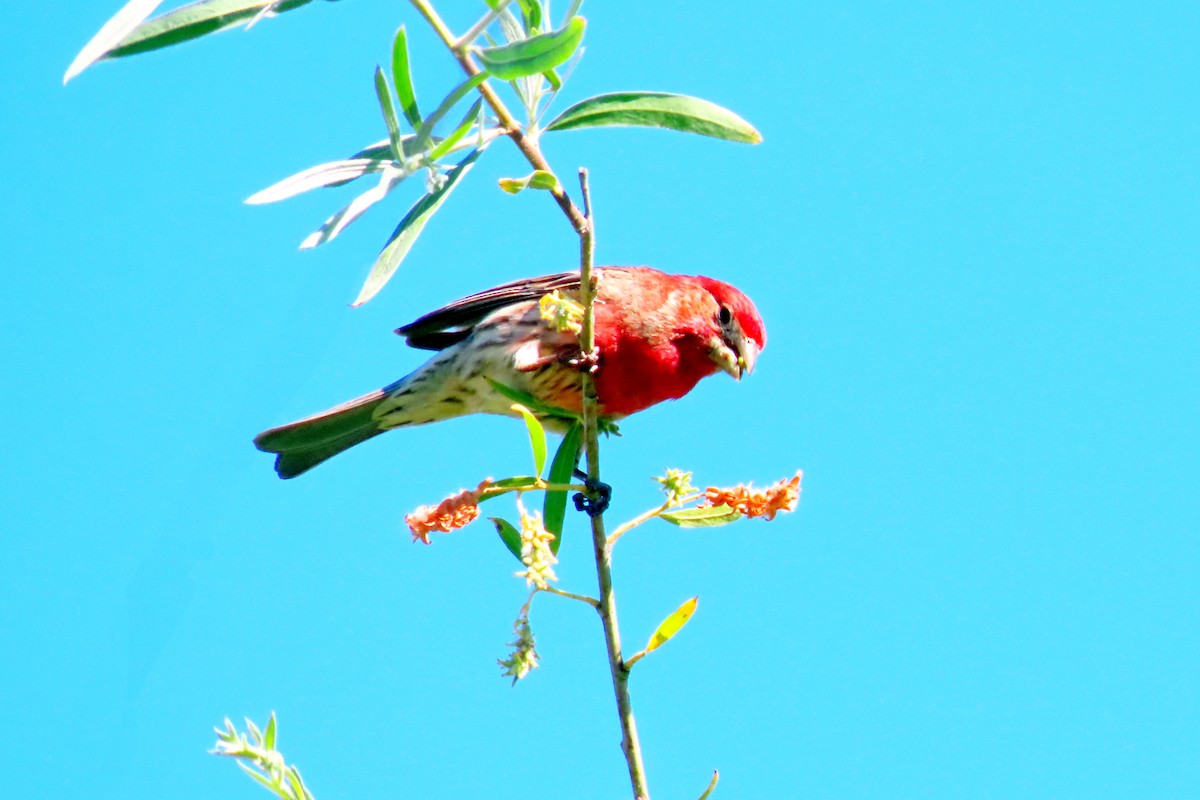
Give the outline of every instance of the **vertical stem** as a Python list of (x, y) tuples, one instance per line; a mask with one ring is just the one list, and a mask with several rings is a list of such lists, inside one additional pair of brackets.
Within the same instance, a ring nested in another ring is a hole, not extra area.
[[(591, 517), (594, 553), (599, 585), (599, 612), (602, 620), (622, 735), (622, 747), (628, 767), (635, 800), (650, 800), (640, 744), (628, 689), (629, 673), (622, 656), (615, 596), (612, 584), (611, 566), (612, 546), (608, 540), (602, 514)], [(594, 262), (594, 225), (587, 169), (580, 168), (579, 175), (585, 224), (580, 233), (581, 257), (580, 261), (581, 301), (584, 308), (584, 318), (580, 335), (581, 347), (585, 355), (595, 351), (593, 266)], [(590, 371), (582, 374), (582, 421), (589, 480), (598, 481), (600, 475), (597, 418), (597, 397), (594, 378)]]
[[(594, 550), (599, 586), (599, 612), (602, 620), (622, 735), (622, 747), (627, 763), (635, 800), (650, 800), (638, 736), (628, 689), (629, 672), (622, 656), (611, 570), (611, 545), (607, 538), (602, 515), (591, 517)], [(579, 173), (584, 210), (577, 208), (560, 185), (550, 193), (580, 238), (581, 302), (585, 310), (580, 342), (584, 354), (591, 354), (595, 350), (593, 269), (594, 265), (594, 230), (587, 170), (582, 168)], [(501, 127), (535, 169), (553, 172), (541, 151), (536, 140), (527, 136), (486, 80), (477, 89), (496, 115)], [(597, 397), (594, 379), (589, 371), (581, 376), (582, 400), (581, 414), (589, 479), (599, 481), (599, 458)], [(429, 0), (409, 0), (415, 9), (425, 18), (468, 75), (473, 76), (481, 72), (469, 52), (442, 21)]]

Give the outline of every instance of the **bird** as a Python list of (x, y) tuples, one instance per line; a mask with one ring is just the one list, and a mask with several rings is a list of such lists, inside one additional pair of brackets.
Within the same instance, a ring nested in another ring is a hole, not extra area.
[[(659, 403), (683, 397), (707, 376), (723, 371), (739, 381), (753, 370), (767, 339), (763, 321), (751, 299), (729, 284), (710, 277), (669, 274), (647, 266), (605, 266), (594, 269), (596, 295), (594, 310), (596, 350), (590, 359), (582, 355), (576, 331), (546, 322), (538, 301), (554, 292), (577, 301), (582, 282), (578, 270), (517, 280), (457, 300), (395, 330), (413, 347), (436, 353), (409, 375), (372, 392), (312, 416), (262, 432), (253, 440), (258, 449), (276, 455), (275, 471), (282, 479), (294, 478), (339, 453), (387, 431), (477, 413), (516, 416), (512, 398), (495, 384), (532, 397), (539, 404), (579, 415), (582, 406), (581, 369), (593, 371), (600, 417), (616, 421)], [(545, 418), (546, 428), (560, 433), (566, 426), (561, 417)]]

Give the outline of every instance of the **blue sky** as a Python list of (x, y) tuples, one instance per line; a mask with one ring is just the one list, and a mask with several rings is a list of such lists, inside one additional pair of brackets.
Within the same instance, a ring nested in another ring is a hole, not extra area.
[[(716, 797), (1195, 797), (1200, 788), (1197, 494), (1200, 214), (1195, 4), (760, 3), (755, 5), (590, 3), (586, 55), (557, 106), (607, 90), (654, 89), (704, 96), (738, 111), (766, 137), (755, 147), (647, 130), (548, 134), (543, 147), (560, 173), (591, 169), (602, 263), (639, 263), (730, 280), (756, 300), (771, 336), (754, 376), (739, 384), (717, 375), (684, 399), (632, 418), (603, 452), (618, 522), (657, 502), (650, 476), (684, 466), (704, 484), (765, 483), (803, 468), (805, 492), (797, 513), (705, 532), (648, 525), (619, 544), (615, 572), (624, 638), (635, 649), (664, 614), (698, 593), (699, 613), (678, 637), (634, 670), (634, 700), (655, 797), (698, 797), (714, 767), (723, 773)], [(223, 717), (280, 715), (282, 748), (319, 797), (516, 797), (535, 789), (574, 799), (627, 796), (599, 626), (585, 607), (543, 596), (532, 613), (544, 666), (514, 689), (495, 668), (526, 592), (486, 523), (422, 546), (410, 544), (403, 513), (484, 478), (528, 470), (522, 425), (481, 417), (386, 435), (294, 482), (278, 481), (252, 435), (394, 380), (422, 359), (389, 331), (441, 303), (500, 281), (571, 267), (577, 243), (545, 196), (501, 194), (495, 180), (528, 171), (503, 141), (491, 149), (428, 228), (395, 280), (365, 308), (348, 308), (379, 246), (413, 197), (400, 190), (331, 245), (300, 254), (295, 245), (354, 192), (332, 189), (261, 208), (240, 201), (297, 169), (347, 154), (384, 136), (370, 80), (399, 22), (409, 24), (419, 96), (429, 106), (459, 80), (456, 67), (405, 2), (317, 3), (251, 30), (94, 68), (62, 88), (63, 69), (120, 2), (13, 5), (4, 66), (3, 339), (6, 343), (0, 557), (0, 797), (266, 797), (231, 765), (205, 754)], [(582, 520), (570, 520), (559, 571), (564, 589), (595, 591)], [(449, 23), (464, 31), (474, 7), (456, 3)]]

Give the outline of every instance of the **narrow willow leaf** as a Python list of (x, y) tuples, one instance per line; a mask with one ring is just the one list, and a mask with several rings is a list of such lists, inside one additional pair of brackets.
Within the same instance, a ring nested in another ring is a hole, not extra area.
[(489, 377), (488, 380), (494, 389), (509, 399), (532, 410), (541, 417), (549, 417), (566, 421), (574, 421), (578, 419), (577, 415), (562, 408), (541, 402), (530, 394), (513, 388), (494, 380)]
[(277, 723), (274, 711), (272, 711), (265, 729), (263, 736), (263, 745), (266, 750), (275, 750), (276, 735), (277, 729)]
[[(526, 37), (520, 22), (509, 6), (500, 7), (500, 3), (493, 3), (488, 0), (488, 4), (492, 10), (499, 12), (498, 21), (503, 32), (505, 39), (510, 42), (520, 40)], [(494, 40), (485, 30), (482, 35), (494, 45)]]
[(482, 106), (482, 98), (475, 101), (454, 131), (433, 148), (430, 152), (428, 157), (431, 162), (435, 162), (455, 147), (468, 133), (479, 116)]
[[(532, 489), (538, 484), (539, 478), (536, 476), (515, 476), (508, 478), (502, 479), (489, 483), (490, 487), (510, 489)], [(482, 498), (480, 502), (501, 495), (491, 494)]]
[(409, 211), (396, 228), (374, 265), (358, 296), (352, 305), (357, 307), (374, 297), (390, 278), (408, 253), (425, 226), (463, 176), (468, 172), (483, 150), (475, 149), (450, 171), (440, 187), (422, 197)]
[[(547, 481), (552, 484), (566, 484), (571, 481), (578, 459), (582, 437), (582, 425), (576, 420), (564, 435), (551, 464), (550, 471)], [(550, 543), (551, 550), (556, 556), (562, 539), (561, 535), (567, 506), (567, 491), (547, 491), (544, 498), (543, 513), (544, 527), (556, 537)]]
[(422, 122), (411, 77), (406, 31), (403, 25), (397, 31), (393, 44), (392, 63), (392, 73), (397, 95), (404, 115), (414, 130), (419, 128)]
[(540, 476), (543, 472), (547, 455), (547, 444), (545, 431), (542, 425), (535, 415), (526, 407), (518, 403), (512, 405), (512, 409), (520, 414), (524, 419), (527, 426), (535, 467), (535, 474)]
[(722, 107), (703, 99), (675, 94), (648, 92), (624, 92), (600, 95), (587, 99), (568, 108), (546, 127), (547, 131), (610, 126), (639, 126), (671, 129), (739, 142), (758, 143), (763, 140), (758, 131), (741, 117)]
[(652, 652), (677, 634), (688, 622), (696, 610), (698, 603), (698, 597), (694, 597), (684, 603), (664, 620), (660, 624), (654, 632), (645, 648), (646, 653)]
[(363, 158), (356, 158), (317, 165), (284, 179), (273, 185), (256, 193), (243, 202), (250, 204), (262, 204), (276, 202), (316, 188), (341, 185), (370, 173), (381, 172), (389, 166), (390, 160)]
[[(360, 159), (381, 160), (390, 160), (392, 153), (391, 143), (390, 138), (379, 141), (360, 150), (350, 157), (350, 160)], [(407, 155), (409, 142), (415, 138), (415, 134), (410, 134), (403, 137)]]
[(381, 200), (393, 189), (407, 177), (408, 173), (390, 167), (385, 169), (377, 185), (356, 197), (349, 204), (326, 220), (323, 225), (307, 237), (300, 245), (300, 249), (311, 249), (332, 240), (373, 205)]
[(721, 505), (690, 509), (672, 512), (664, 512), (658, 515), (663, 520), (684, 528), (709, 527), (716, 527), (731, 523), (741, 518), (742, 514), (728, 505)]
[(96, 62), (103, 58), (152, 14), (163, 0), (131, 0), (108, 21), (82, 49), (66, 70), (63, 80), (64, 85), (72, 78)]
[(313, 800), (313, 796), (304, 783), (301, 773), (297, 767), (293, 766), (289, 768), (289, 782), (303, 794), (296, 795), (302, 800)]
[(719, 780), (719, 774), (717, 770), (714, 770), (713, 776), (705, 791), (703, 793), (697, 800), (707, 800), (715, 789)]
[(531, 34), (539, 32), (542, 24), (542, 9), (539, 0), (517, 0), (522, 12), (526, 31)]
[(498, 534), (501, 540), (518, 561), (523, 563), (521, 553), (521, 535), (519, 530), (505, 519), (498, 517), (489, 517), (489, 519), (495, 526)]
[[(381, 140), (355, 153), (350, 159), (368, 158), (367, 159), (392, 161), (393, 151), (392, 143), (390, 138)], [(402, 135), (401, 139), (405, 157), (411, 157), (414, 153), (412, 145), (416, 138), (416, 133)]]
[(460, 101), (470, 92), (480, 85), (488, 76), (482, 72), (468, 78), (451, 92), (434, 111), (425, 119), (417, 133), (416, 139), (410, 147), (415, 154), (422, 152), (432, 137), (434, 128), (439, 121)]
[(527, 188), (554, 191), (559, 185), (557, 178), (553, 173), (541, 170), (537, 170), (527, 176), (519, 179), (513, 178), (499, 178), (499, 185), (502, 190), (511, 194), (517, 194)]
[(543, 73), (553, 69), (568, 60), (581, 43), (586, 25), (586, 19), (577, 16), (572, 18), (559, 30), (534, 36), (497, 47), (483, 48), (478, 51), (479, 58), (489, 73), (503, 80), (513, 80)]
[(299, 800), (304, 800), (310, 796), (296, 768), (292, 767), (287, 769), (285, 774), (293, 796)]
[(273, 782), (256, 770), (252, 768), (242, 761), (238, 761), (238, 766), (242, 768), (248, 775), (273, 792), (275, 788)]
[[(443, 152), (439, 153), (438, 158), (468, 148), (487, 144), (505, 133), (504, 129), (497, 127), (488, 127), (481, 130), (476, 127), (468, 127), (464, 135)], [(355, 153), (351, 158), (362, 158), (391, 160), (391, 144), (389, 139), (375, 143)], [(415, 134), (407, 134), (402, 137), (406, 157), (412, 157), (416, 152), (413, 144), (416, 138)], [(430, 140), (438, 144), (434, 151), (440, 150), (442, 141), (435, 136)], [(457, 130), (446, 138), (451, 139), (456, 136)]]
[[(232, 27), (252, 22), (265, 7), (271, 4), (271, 0), (202, 0), (184, 6), (143, 23), (121, 41), (119, 45), (107, 53), (105, 57), (123, 57), (164, 48)], [(273, 11), (278, 14), (309, 4), (313, 0), (283, 0), (274, 5)]]
[(374, 85), (377, 97), (388, 132), (394, 160), (399, 161), (404, 161), (404, 151), (398, 118), (396, 113), (391, 91), (386, 75), (381, 67), (377, 65), (374, 75)]

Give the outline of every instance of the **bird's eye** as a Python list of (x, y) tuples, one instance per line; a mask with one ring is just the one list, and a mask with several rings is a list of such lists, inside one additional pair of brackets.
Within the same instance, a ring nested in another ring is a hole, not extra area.
[(722, 305), (719, 310), (719, 314), (718, 318), (721, 325), (726, 326), (730, 325), (733, 317), (731, 309), (728, 306)]

